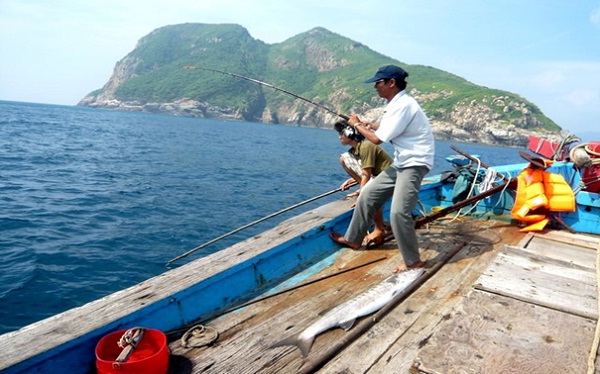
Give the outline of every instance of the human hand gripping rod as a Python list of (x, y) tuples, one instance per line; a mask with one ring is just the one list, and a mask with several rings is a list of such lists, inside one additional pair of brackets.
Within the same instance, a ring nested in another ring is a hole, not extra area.
[(268, 83), (264, 82), (237, 74), (215, 69), (198, 66), (184, 66), (183, 69), (194, 70), (203, 70), (218, 73), (235, 77), (241, 79), (249, 81), (264, 86), (268, 87), (292, 96), (295, 98), (302, 100), (308, 103), (316, 106), (332, 114), (334, 114), (344, 119), (345, 120), (349, 120), (349, 117), (343, 114), (338, 113), (333, 110), (313, 101), (301, 96), (291, 92)]

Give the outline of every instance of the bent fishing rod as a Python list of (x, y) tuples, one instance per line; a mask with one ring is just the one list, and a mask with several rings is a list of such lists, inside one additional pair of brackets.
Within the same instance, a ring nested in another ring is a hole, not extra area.
[(293, 97), (304, 101), (308, 103), (316, 106), (332, 114), (334, 114), (344, 119), (345, 120), (349, 120), (349, 117), (343, 114), (338, 113), (331, 109), (313, 101), (289, 91), (265, 82), (255, 79), (247, 77), (237, 74), (215, 69), (198, 66), (184, 66), (183, 69), (194, 70), (203, 70), (218, 73), (235, 77), (241, 79), (249, 81), (260, 85), (265, 86), (284, 93), (293, 96)]

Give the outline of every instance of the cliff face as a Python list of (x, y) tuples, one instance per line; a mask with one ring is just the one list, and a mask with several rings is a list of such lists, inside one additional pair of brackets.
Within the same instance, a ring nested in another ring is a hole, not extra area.
[[(511, 101), (507, 96), (499, 96), (483, 102), (473, 100), (468, 103), (459, 103), (454, 106), (452, 112), (447, 116), (446, 121), (434, 121), (433, 125), (438, 140), (458, 140), (466, 142), (473, 142), (487, 144), (500, 144), (508, 146), (525, 146), (528, 141), (528, 136), (536, 134), (541, 136), (558, 137), (558, 133), (553, 136), (552, 132), (540, 131), (543, 125), (537, 118), (533, 116), (524, 104), (518, 101)], [(503, 113), (513, 113), (512, 118), (508, 124), (504, 116), (493, 110), (493, 107), (500, 107)]]
[(265, 86), (213, 72), (183, 69), (184, 66), (197, 65), (235, 73), (272, 84), (326, 106), (337, 113), (357, 113), (368, 120), (376, 121), (384, 104), (369, 85), (363, 83), (365, 78), (371, 76), (376, 68), (388, 64), (400, 64), (410, 73), (408, 91), (423, 106), (431, 121), (437, 139), (512, 146), (526, 146), (528, 135), (558, 136), (559, 127), (541, 113), (536, 106), (512, 93), (477, 86), (461, 78), (431, 67), (404, 64), (379, 54), (358, 43), (321, 28), (314, 29), (278, 44), (268, 45), (251, 37), (245, 28), (237, 25), (184, 24), (160, 28), (141, 39), (135, 49), (116, 64), (111, 78), (102, 88), (87, 95), (77, 105), (110, 109), (147, 112), (206, 118), (216, 118), (330, 128), (339, 117), (325, 110)]

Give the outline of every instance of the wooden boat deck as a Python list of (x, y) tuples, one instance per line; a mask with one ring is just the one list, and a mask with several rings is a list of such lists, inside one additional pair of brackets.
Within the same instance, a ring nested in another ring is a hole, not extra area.
[[(433, 226), (419, 230), (423, 257), (433, 269), (443, 255), (454, 248), (462, 249), (417, 289), (355, 340), (346, 339), (352, 331), (370, 322), (368, 317), (362, 318), (351, 330), (333, 329), (318, 335), (306, 360), (295, 346), (269, 348), (279, 340), (298, 333), (318, 318), (320, 313), (349, 299), (391, 274), (391, 270), (402, 261), (394, 240), (375, 250), (345, 250), (321, 262), (322, 271), (311, 278), (330, 277), (256, 302), (204, 323), (220, 332), (218, 340), (213, 345), (196, 348), (183, 348), (179, 340), (171, 340), (171, 373), (489, 373), (586, 373), (588, 357), (594, 338), (598, 313), (596, 291), (596, 250), (599, 245), (598, 237), (552, 232), (532, 235), (520, 233), (517, 227), (497, 222), (467, 221), (446, 223), (443, 227)], [(383, 258), (388, 258), (339, 274), (342, 270)]]

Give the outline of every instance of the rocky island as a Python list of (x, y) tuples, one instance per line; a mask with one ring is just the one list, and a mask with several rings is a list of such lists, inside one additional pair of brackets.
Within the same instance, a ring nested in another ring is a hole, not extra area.
[(230, 72), (267, 82), (324, 105), (340, 113), (358, 113), (367, 120), (376, 121), (385, 102), (375, 96), (371, 85), (362, 83), (378, 66), (397, 63), (410, 73), (408, 91), (422, 105), (433, 125), (436, 139), (520, 147), (525, 146), (529, 135), (556, 138), (561, 129), (532, 103), (510, 92), (479, 86), (453, 74), (429, 66), (405, 64), (374, 51), (362, 44), (322, 28), (316, 28), (279, 43), (270, 45), (253, 38), (244, 27), (232, 24), (200, 24), (190, 23), (162, 27), (141, 38), (134, 50), (117, 63), (109, 80), (103, 87), (85, 96), (77, 105), (99, 108), (169, 114), (183, 116), (330, 128), (339, 117), (322, 109), (261, 85), (208, 71), (184, 69), (184, 66), (202, 66)]

